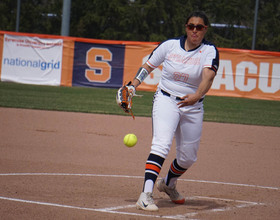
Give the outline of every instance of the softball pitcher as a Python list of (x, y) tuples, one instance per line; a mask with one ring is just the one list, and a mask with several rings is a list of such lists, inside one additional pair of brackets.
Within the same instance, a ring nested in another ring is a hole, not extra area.
[(197, 153), (199, 146), (202, 129), (203, 117), (204, 112), (203, 107), (203, 98), (210, 88), (217, 71), (219, 63), (219, 54), (215, 46), (204, 39), (209, 23), (207, 16), (202, 12), (193, 12), (187, 19), (185, 25), (186, 35), (164, 41), (152, 52), (147, 62), (140, 67), (131, 85), (127, 86), (132, 90), (135, 95), (135, 90), (153, 69), (157, 68), (161, 64), (163, 64), (162, 75), (156, 92), (154, 98), (152, 115), (153, 135), (151, 150), (146, 162), (144, 183), (142, 192), (136, 204), (137, 209), (152, 211), (157, 211), (158, 208), (154, 201), (152, 196), (155, 183), (165, 159), (169, 153), (173, 138), (175, 135), (176, 143), (176, 157), (170, 166), (167, 176), (157, 182), (157, 189), (161, 192), (165, 192), (175, 204), (185, 204), (185, 198), (176, 189), (176, 184), (177, 180), (197, 159)]

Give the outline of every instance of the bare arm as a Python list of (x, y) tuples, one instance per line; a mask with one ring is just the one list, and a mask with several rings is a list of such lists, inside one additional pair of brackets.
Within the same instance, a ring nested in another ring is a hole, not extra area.
[(179, 107), (182, 107), (195, 104), (198, 101), (208, 92), (211, 87), (212, 84), (215, 76), (215, 72), (209, 68), (204, 68), (202, 74), (202, 80), (195, 94), (187, 94), (186, 96), (182, 97), (183, 101), (178, 102)]

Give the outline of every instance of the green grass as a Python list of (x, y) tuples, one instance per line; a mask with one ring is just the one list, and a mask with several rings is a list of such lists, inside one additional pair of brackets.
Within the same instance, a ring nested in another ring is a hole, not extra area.
[(261, 100), (240, 98), (224, 97), (211, 96), (207, 96), (204, 102), (205, 112), (205, 120), (208, 121), (222, 122), (242, 124), (274, 126), (280, 127), (280, 101)]
[[(29, 85), (3, 82), (0, 82), (0, 107), (6, 107), (31, 109), (52, 110), (78, 112), (121, 115), (127, 115), (116, 105), (115, 96), (118, 89), (98, 88), (74, 87), (64, 87), (42, 86)], [(245, 124), (260, 125), (280, 127), (280, 101), (275, 101), (259, 100), (240, 98), (223, 97), (211, 96), (207, 96), (204, 102), (205, 114), (204, 120), (206, 121), (230, 123)], [(149, 92), (139, 91), (138, 94), (143, 95), (142, 99), (136, 96), (133, 100), (133, 113), (137, 116), (151, 117), (153, 92)]]

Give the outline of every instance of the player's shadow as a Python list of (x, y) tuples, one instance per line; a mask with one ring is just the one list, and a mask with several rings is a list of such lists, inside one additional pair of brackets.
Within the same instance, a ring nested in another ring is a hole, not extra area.
[(186, 201), (184, 204), (178, 205), (180, 204), (175, 204), (171, 201), (168, 199), (161, 199), (163, 198), (155, 200), (156, 203), (159, 208), (169, 208), (176, 207), (185, 206), (190, 210), (209, 210), (223, 208), (227, 206), (226, 204), (222, 204), (216, 201), (210, 200), (196, 199), (192, 199), (190, 200), (186, 199)]
[[(190, 199), (186, 198), (186, 202), (183, 204), (175, 204), (170, 200), (167, 198), (154, 198), (155, 202), (159, 208), (166, 208), (183, 207), (187, 207), (187, 209), (196, 211), (199, 210), (209, 210), (223, 208), (227, 206), (226, 204), (222, 204), (220, 200), (220, 202), (211, 200), (203, 199)], [(136, 200), (132, 199), (134, 200), (125, 200), (126, 202), (135, 203), (138, 201)]]

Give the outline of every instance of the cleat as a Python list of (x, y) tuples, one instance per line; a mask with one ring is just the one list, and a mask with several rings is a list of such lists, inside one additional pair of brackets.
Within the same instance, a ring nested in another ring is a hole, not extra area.
[(158, 207), (155, 204), (153, 199), (152, 194), (151, 192), (147, 192), (147, 193), (142, 192), (140, 195), (140, 196), (136, 204), (136, 208), (141, 210), (150, 211), (158, 211)]
[(170, 198), (173, 203), (178, 204), (184, 204), (185, 202), (185, 198), (179, 194), (177, 190), (176, 189), (176, 185), (173, 186), (175, 187), (169, 187), (165, 184), (164, 179), (162, 179), (157, 182), (157, 189), (161, 192), (165, 192)]

